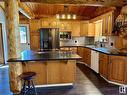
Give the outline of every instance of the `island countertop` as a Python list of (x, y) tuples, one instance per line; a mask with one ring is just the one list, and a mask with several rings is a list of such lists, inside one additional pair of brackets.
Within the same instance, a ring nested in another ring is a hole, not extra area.
[(40, 61), (55, 60), (77, 60), (82, 58), (74, 52), (70, 51), (44, 51), (38, 52), (30, 50), (26, 50), (22, 52), (20, 58), (12, 58), (7, 61), (10, 62), (21, 62), (36, 61)]

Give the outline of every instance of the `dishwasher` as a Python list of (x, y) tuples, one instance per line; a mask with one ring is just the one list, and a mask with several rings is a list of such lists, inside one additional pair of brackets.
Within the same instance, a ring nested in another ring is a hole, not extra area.
[(91, 51), (91, 69), (95, 71), (97, 73), (99, 73), (99, 52), (92, 50)]

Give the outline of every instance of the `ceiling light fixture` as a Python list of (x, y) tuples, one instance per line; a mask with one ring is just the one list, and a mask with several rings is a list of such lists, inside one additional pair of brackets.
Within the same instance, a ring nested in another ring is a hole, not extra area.
[(56, 14), (56, 18), (59, 19), (68, 19), (68, 20), (72, 19), (76, 19), (77, 16), (75, 16), (77, 15), (73, 13), (68, 11), (68, 6), (64, 6), (64, 11), (61, 11)]

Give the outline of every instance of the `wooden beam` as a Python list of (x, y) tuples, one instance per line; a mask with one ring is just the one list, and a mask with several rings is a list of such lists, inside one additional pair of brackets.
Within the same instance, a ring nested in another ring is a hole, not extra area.
[(19, 2), (19, 11), (25, 16), (30, 19), (33, 19), (34, 17), (34, 13), (32, 13), (32, 12), (28, 6), (24, 3)]
[[(19, 17), (18, 4), (18, 0), (5, 0), (5, 6), (6, 22), (7, 35), (8, 43), (8, 58), (19, 58), (21, 53), (20, 47), (21, 43), (20, 45), (20, 39), (19, 24)], [(10, 74), (9, 76), (10, 88), (13, 93), (18, 93), (21, 89), (21, 84), (20, 86), (21, 81), (19, 80), (18, 79), (19, 76), (22, 72), (22, 65), (21, 67), (20, 63), (14, 63), (16, 64), (10, 63), (9, 66), (9, 74)]]
[(79, 5), (94, 6), (122, 6), (126, 4), (127, 4), (127, 2), (124, 1), (126, 0), (19, 0), (22, 2), (34, 2), (38, 3), (51, 4), (72, 4), (76, 5), (74, 4)]

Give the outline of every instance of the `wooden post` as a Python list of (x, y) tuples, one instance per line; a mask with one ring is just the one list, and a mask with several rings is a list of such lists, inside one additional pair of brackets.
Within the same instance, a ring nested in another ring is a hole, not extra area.
[[(7, 35), (8, 41), (8, 49), (9, 55), (8, 53), (9, 58), (17, 58), (19, 57), (21, 52), (20, 49), (20, 39), (19, 24), (19, 17), (18, 4), (18, 0), (5, 0), (5, 9), (6, 19), (7, 33), (8, 37)], [(9, 72), (10, 76), (9, 74), (10, 80), (10, 88), (13, 93), (17, 93), (18, 92), (21, 90), (21, 82), (18, 76), (22, 73), (22, 64), (20, 63), (9, 63)]]

